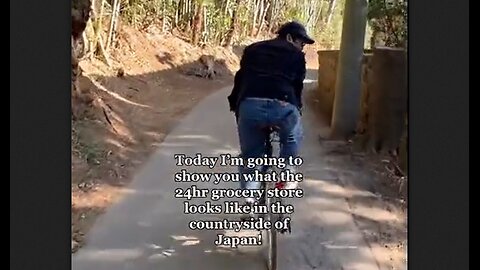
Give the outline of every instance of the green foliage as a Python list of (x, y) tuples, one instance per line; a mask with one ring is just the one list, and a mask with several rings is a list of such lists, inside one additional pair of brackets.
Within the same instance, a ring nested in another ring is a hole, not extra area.
[(372, 28), (373, 42), (383, 44), (390, 47), (407, 47), (407, 0), (370, 0), (369, 3), (368, 18), (370, 27)]
[(322, 14), (319, 21), (317, 22), (317, 26), (314, 33), (315, 36), (322, 48), (327, 49), (339, 49), (340, 47), (342, 29), (343, 19), (343, 15), (345, 0), (338, 0), (333, 14), (330, 23), (327, 24), (326, 22), (328, 15), (328, 1), (323, 5)]
[(300, 7), (296, 6), (295, 6), (288, 8), (285, 15), (286, 15), (284, 19), (287, 21), (294, 20), (298, 21), (304, 24), (305, 24), (306, 20), (304, 17), (304, 15)]
[(206, 19), (207, 24), (204, 28), (203, 37), (203, 42), (206, 43), (210, 42), (217, 44), (221, 44), (225, 35), (230, 27), (231, 18), (224, 11), (219, 9), (212, 5), (207, 8), (207, 21)]
[[(193, 20), (199, 5), (203, 5), (206, 17), (202, 20), (202, 26), (199, 34), (201, 43), (222, 44), (232, 27), (232, 16), (236, 13), (237, 21), (233, 41), (238, 43), (244, 40), (250, 40), (256, 38), (258, 29), (262, 24), (262, 31), (257, 37), (268, 36), (275, 32), (282, 23), (293, 20), (301, 22), (305, 24), (309, 33), (317, 38), (318, 43), (323, 44), (328, 47), (339, 47), (344, 0), (336, 0), (331, 19), (327, 24), (330, 8), (334, 0), (240, 0), (240, 5), (236, 6), (237, 0), (122, 0), (120, 15), (123, 21), (135, 27), (142, 28), (154, 24), (162, 28), (166, 31), (170, 31), (175, 28), (191, 36), (193, 29)], [(262, 14), (262, 6), (267, 9)]]

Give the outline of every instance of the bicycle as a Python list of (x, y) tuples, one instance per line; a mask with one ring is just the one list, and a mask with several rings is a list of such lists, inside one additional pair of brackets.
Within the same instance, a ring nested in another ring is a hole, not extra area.
[[(268, 245), (267, 256), (267, 268), (270, 270), (277, 270), (277, 230), (274, 225), (276, 221), (284, 219), (282, 214), (275, 214), (271, 212), (271, 205), (278, 202), (282, 202), (280, 198), (272, 197), (267, 196), (267, 191), (271, 189), (284, 187), (284, 183), (280, 182), (262, 182), (262, 188), (264, 192), (259, 204), (265, 204), (269, 210), (266, 219), (271, 222), (271, 228), (266, 230), (266, 236)], [(267, 157), (273, 157), (273, 143), (278, 143), (278, 150), (280, 147), (280, 141), (278, 133), (278, 129), (275, 127), (270, 127), (266, 129), (266, 139), (265, 144)], [(264, 166), (262, 172), (265, 173), (269, 173), (273, 170), (271, 166)], [(288, 230), (290, 233), (291, 229), (289, 226)], [(285, 230), (282, 230), (281, 233), (285, 233)]]
[[(282, 202), (281, 198), (268, 196), (267, 191), (274, 189), (283, 189), (285, 186), (285, 182), (271, 181), (261, 181), (261, 187), (264, 191), (262, 197), (257, 201), (258, 205), (262, 205), (267, 206), (268, 214), (260, 214), (256, 217), (263, 217), (266, 221), (270, 221), (271, 227), (265, 230), (267, 241), (267, 266), (268, 270), (277, 270), (277, 232), (283, 233), (287, 232), (291, 232), (291, 225), (287, 229), (277, 230), (274, 225), (276, 221), (281, 220), (284, 218), (283, 214), (276, 214), (271, 212), (271, 205), (278, 202)], [(265, 151), (267, 158), (273, 157), (274, 144), (278, 143), (277, 150), (279, 150), (281, 145), (278, 127), (273, 126), (269, 126), (263, 129), (265, 132)], [(272, 166), (264, 166), (261, 170), (262, 174), (272, 173), (273, 169)]]

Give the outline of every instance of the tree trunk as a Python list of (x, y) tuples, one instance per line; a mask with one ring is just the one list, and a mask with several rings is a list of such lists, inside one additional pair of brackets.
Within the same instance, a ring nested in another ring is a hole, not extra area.
[(269, 11), (266, 15), (265, 19), (268, 25), (268, 28), (266, 29), (270, 29), (270, 25), (272, 21), (273, 15), (274, 9), (275, 11), (276, 0), (270, 0), (269, 2), (270, 6), (270, 10)]
[[(207, 10), (204, 5), (203, 7), (202, 5), (203, 18), (202, 16), (203, 22), (202, 27), (200, 29), (201, 36), (202, 40), (202, 42), (206, 42), (207, 41), (203, 39), (205, 38), (208, 38), (209, 34), (207, 26), (208, 25), (207, 22), (208, 17), (207, 14)], [(205, 32), (205, 36), (203, 35)]]
[(95, 18), (94, 29), (94, 37), (93, 46), (95, 51), (94, 52), (95, 54), (100, 52), (99, 41), (101, 37), (102, 29), (102, 21), (103, 17), (104, 5), (105, 0), (100, 0), (100, 9), (99, 14), (96, 14), (95, 9), (93, 9), (93, 14)]
[(280, 11), (285, 9), (287, 5), (287, 1), (282, 2), (282, 3), (281, 7), (276, 0), (274, 5), (275, 9), (271, 8), (272, 10), (272, 17), (269, 22), (268, 33), (272, 33), (273, 26), (274, 26), (279, 13), (280, 13)]
[(78, 76), (80, 72), (79, 64), (80, 52), (80, 43), (88, 22), (90, 18), (90, 14), (92, 3), (90, 0), (85, 0), (81, 1), (72, 1), (71, 16), (72, 21), (71, 28), (71, 50), (72, 72), (72, 89), (74, 92), (78, 91), (76, 85)]
[(256, 0), (254, 3), (253, 19), (252, 26), (250, 34), (251, 37), (253, 37), (255, 33), (256, 26), (256, 22), (258, 15), (259, 8), (260, 4), (261, 3), (259, 2), (263, 0)]
[(272, 0), (271, 3), (270, 7), (270, 11), (267, 19), (268, 25), (267, 32), (270, 33), (271, 33), (274, 25), (274, 23), (278, 13), (279, 13), (278, 8), (278, 1), (276, 0)]
[(331, 136), (334, 138), (348, 138), (355, 130), (356, 124), (359, 117), (361, 86), (361, 71), (362, 59), (364, 48), (364, 39), (366, 27), (367, 15), (367, 0), (346, 0), (345, 7), (345, 12), (343, 20), (342, 38), (339, 59), (339, 66), (337, 72), (337, 77), (335, 87), (335, 96), (332, 121), (332, 131)]
[(326, 25), (329, 25), (333, 16), (336, 5), (337, 0), (331, 0), (329, 8), (327, 17), (326, 18)]
[(263, 3), (262, 6), (263, 11), (262, 9), (260, 20), (260, 24), (256, 34), (256, 38), (258, 38), (262, 30), (263, 26), (265, 22), (265, 18), (269, 8), (270, 4), (271, 3), (267, 3), (265, 7), (263, 9)]
[(166, 0), (162, 1), (162, 33), (165, 33), (166, 29), (166, 20), (167, 16), (166, 11), (166, 1), (164, 1)]
[(90, 0), (85, 0), (81, 1), (72, 1), (71, 12), (71, 17), (72, 21), (71, 28), (71, 96), (72, 100), (71, 105), (71, 112), (73, 119), (78, 118), (81, 113), (80, 110), (81, 107), (78, 101), (85, 101), (82, 96), (82, 92), (79, 86), (78, 82), (78, 78), (81, 74), (81, 70), (79, 65), (80, 57), (80, 44), (89, 20), (92, 3)]
[(260, 31), (260, 26), (262, 21), (262, 17), (264, 9), (264, 0), (259, 0), (259, 9), (258, 9), (256, 22), (260, 23), (258, 28), (256, 28), (254, 36), (257, 37), (258, 35), (259, 29)]
[(184, 8), (182, 18), (184, 24), (185, 22), (185, 29), (189, 32), (191, 29), (193, 25), (193, 19), (191, 19), (195, 16), (192, 16), (193, 2), (192, 0), (184, 0), (187, 2), (184, 4)]
[(199, 38), (200, 40), (202, 26), (203, 18), (203, 1), (200, 1), (197, 5), (196, 13), (193, 21), (192, 38), (192, 42), (195, 46), (196, 45), (199, 43)]
[(325, 1), (323, 0), (320, 1), (320, 6), (318, 11), (318, 15), (317, 22), (321, 20), (324, 21), (323, 16), (323, 8)]
[[(224, 11), (224, 15), (227, 16), (228, 12), (228, 8), (230, 4), (230, 1), (228, 0), (225, 2)], [(235, 9), (238, 7), (235, 7), (234, 10), (235, 13)]]
[(238, 21), (238, 9), (240, 8), (242, 1), (243, 0), (236, 0), (232, 15), (230, 27), (229, 31), (227, 32), (226, 39), (224, 46), (226, 47), (230, 47), (232, 44), (234, 35), (235, 35), (237, 29)]
[(116, 28), (119, 15), (120, 6), (121, 2), (120, 0), (114, 0), (112, 8), (112, 12), (110, 24), (106, 45), (106, 49), (108, 50), (113, 42), (115, 37)]
[(178, 27), (179, 10), (181, 8), (179, 8), (182, 1), (178, 1), (180, 2), (176, 3), (175, 13), (174, 20), (174, 26), (175, 28)]

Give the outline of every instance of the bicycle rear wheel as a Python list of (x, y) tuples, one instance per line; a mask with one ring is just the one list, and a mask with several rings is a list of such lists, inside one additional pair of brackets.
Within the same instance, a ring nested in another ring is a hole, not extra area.
[[(266, 231), (267, 245), (267, 270), (277, 270), (277, 231), (274, 226), (274, 224), (277, 219), (278, 215), (271, 213), (271, 205), (278, 199), (274, 198), (270, 198), (266, 195), (268, 190), (269, 189), (274, 187), (274, 184), (270, 183), (264, 183), (263, 187), (265, 190), (265, 194), (263, 202), (268, 208), (268, 213), (265, 218), (270, 221), (272, 227)], [(266, 138), (266, 150), (267, 156), (272, 157), (273, 155), (273, 147), (272, 142), (275, 141), (269, 132)], [(271, 172), (272, 168), (268, 168), (265, 172), (267, 173)]]
[[(268, 270), (276, 270), (277, 268), (277, 231), (274, 226), (274, 222), (276, 221), (276, 215), (272, 213), (269, 210), (269, 214), (267, 215), (267, 219), (271, 222), (272, 226), (271, 228), (266, 231), (267, 235), (268, 246), (267, 251), (267, 266)], [(274, 202), (273, 198), (266, 198), (267, 205), (270, 207), (270, 205)]]

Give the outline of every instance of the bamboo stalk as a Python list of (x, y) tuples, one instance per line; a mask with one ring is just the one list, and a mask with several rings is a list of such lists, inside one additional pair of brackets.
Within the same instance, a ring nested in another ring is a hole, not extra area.
[(104, 0), (101, 0), (100, 10), (99, 12), (99, 16), (95, 16), (96, 20), (97, 24), (96, 22), (97, 27), (95, 29), (94, 48), (95, 47), (98, 49), (97, 43), (98, 44), (100, 37), (101, 39), (102, 25), (102, 20), (104, 8)]
[(267, 2), (266, 7), (264, 9), (262, 14), (260, 23), (259, 28), (256, 35), (256, 38), (258, 38), (261, 32), (265, 21), (265, 17), (267, 13), (268, 9), (270, 5), (271, 4)]
[(108, 50), (112, 42), (113, 35), (115, 23), (115, 21), (117, 17), (117, 7), (119, 0), (114, 0), (113, 4), (111, 17), (109, 29), (107, 39), (106, 45), (106, 49)]

